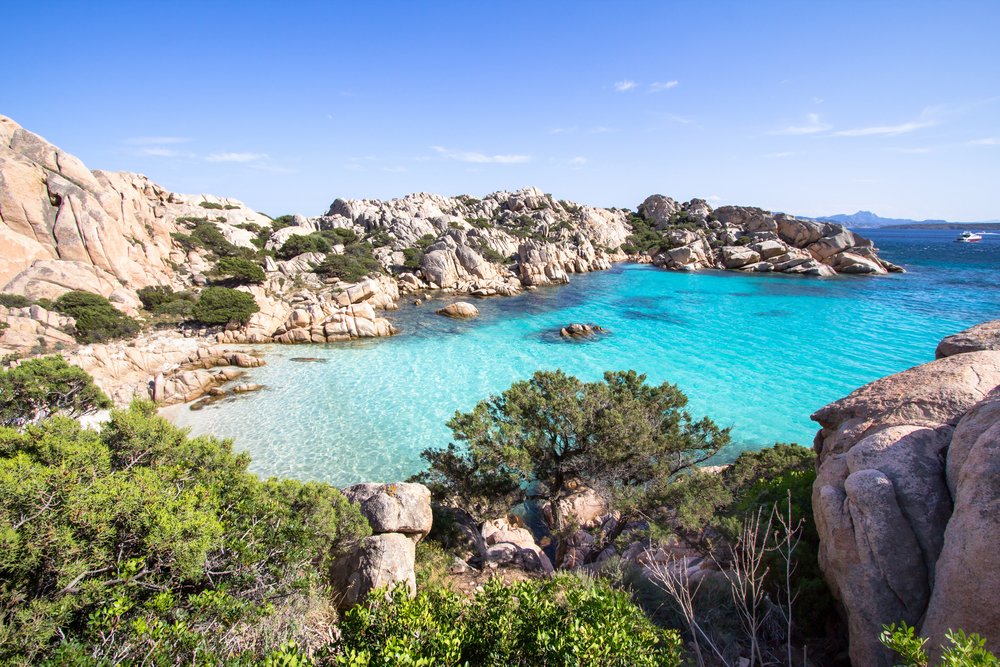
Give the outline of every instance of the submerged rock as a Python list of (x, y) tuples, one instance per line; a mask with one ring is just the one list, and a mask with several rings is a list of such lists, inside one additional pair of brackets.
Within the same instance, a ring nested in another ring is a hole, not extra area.
[(587, 339), (599, 334), (607, 333), (607, 330), (598, 325), (592, 324), (572, 323), (560, 329), (560, 334), (563, 338), (570, 339)]

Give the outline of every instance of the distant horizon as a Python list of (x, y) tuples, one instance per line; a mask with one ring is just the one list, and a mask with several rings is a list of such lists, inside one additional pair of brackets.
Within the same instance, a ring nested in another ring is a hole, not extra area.
[[(634, 207), (650, 193), (788, 211), (814, 218), (863, 209), (900, 219), (988, 220), (1000, 218), (995, 190), (1000, 178), (1000, 69), (1000, 47), (993, 33), (1000, 19), (1000, 4), (986, 0), (805, 5), (774, 0), (746, 5), (733, 0), (700, 6), (629, 2), (612, 7), (599, 2), (507, 3), (501, 7), (444, 2), (426, 6), (390, 0), (368, 4), (301, 2), (281, 6), (251, 0), (236, 7), (180, 0), (165, 12), (158, 6), (113, 1), (96, 5), (18, 3), (6, 13), (10, 26), (44, 26), (48, 48), (40, 49), (33, 30), (10, 30), (9, 50), (22, 56), (9, 62), (0, 112), (81, 159), (91, 168), (142, 173), (171, 190), (226, 195), (273, 214), (296, 211), (316, 216), (337, 197), (389, 199), (413, 192), (482, 193), (534, 184), (560, 198), (606, 207)], [(962, 35), (942, 48), (927, 48), (951, 34)]]

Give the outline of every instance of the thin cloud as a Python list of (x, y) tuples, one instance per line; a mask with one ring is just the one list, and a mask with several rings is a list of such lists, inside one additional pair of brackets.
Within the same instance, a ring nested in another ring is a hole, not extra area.
[(138, 155), (170, 158), (179, 157), (194, 157), (193, 154), (159, 146), (150, 146), (152, 147), (143, 148), (138, 151)]
[(440, 146), (431, 146), (432, 149), (444, 158), (461, 162), (481, 164), (491, 163), (498, 164), (515, 164), (528, 162), (533, 158), (529, 155), (517, 154), (499, 154), (491, 155), (475, 152), (450, 150)]
[(582, 166), (588, 163), (588, 159), (582, 156), (576, 156), (569, 160), (569, 164), (573, 166)]
[(654, 82), (649, 85), (648, 92), (653, 93), (665, 91), (673, 88), (679, 85), (679, 81), (675, 80), (669, 80), (671, 81), (659, 82)]
[(707, 201), (714, 202), (721, 202), (722, 200), (721, 196), (714, 194), (707, 196), (706, 199)]
[(190, 137), (170, 136), (141, 136), (129, 138), (124, 140), (125, 144), (138, 146), (159, 145), (171, 145), (187, 143), (193, 141)]
[(772, 159), (789, 157), (795, 155), (795, 152), (790, 151), (780, 152), (766, 154), (761, 157), (768, 158), (772, 158)]
[(205, 161), (217, 163), (247, 163), (254, 162), (268, 158), (267, 154), (247, 152), (218, 152), (210, 154), (205, 157)]
[(554, 135), (566, 133), (570, 133), (574, 132), (579, 128), (573, 127), (557, 127), (550, 130), (548, 134)]
[(601, 126), (590, 128), (589, 133), (592, 134), (600, 134), (615, 133), (620, 131), (620, 129), (611, 127)]
[(778, 135), (804, 135), (815, 134), (827, 131), (832, 127), (828, 124), (823, 122), (819, 114), (815, 113), (810, 113), (806, 115), (807, 122), (803, 125), (795, 125), (786, 127), (782, 129), (770, 132), (769, 134)]
[(932, 149), (928, 147), (903, 147), (899, 148), (890, 149), (894, 152), (905, 154), (924, 154), (932, 152)]
[(618, 92), (627, 92), (633, 90), (637, 87), (637, 83), (635, 81), (627, 80), (623, 80), (614, 83), (614, 89)]
[(834, 133), (834, 136), (854, 137), (869, 136), (898, 136), (936, 125), (936, 122), (929, 120), (921, 120), (908, 122), (896, 125), (884, 126), (876, 126), (844, 130)]
[(399, 166), (392, 166), (388, 167), (384, 167), (382, 171), (389, 173), (401, 173), (409, 171), (405, 167)]
[(967, 142), (971, 145), (990, 146), (1000, 145), (1000, 138), (996, 137), (988, 137), (990, 138), (985, 138), (974, 140)]

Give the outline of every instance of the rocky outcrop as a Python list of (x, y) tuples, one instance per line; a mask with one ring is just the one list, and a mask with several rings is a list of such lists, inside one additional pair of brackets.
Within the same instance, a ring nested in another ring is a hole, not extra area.
[(589, 339), (599, 334), (608, 333), (603, 327), (594, 324), (572, 323), (560, 329), (560, 336), (567, 339)]
[(945, 337), (938, 345), (935, 352), (936, 359), (962, 353), (986, 350), (1000, 350), (1000, 320), (985, 322), (958, 333)]
[(485, 521), (480, 531), (486, 547), (482, 559), (488, 568), (490, 564), (517, 567), (528, 571), (551, 574), (555, 571), (550, 559), (536, 543), (532, 534), (527, 528), (506, 518)]
[(474, 318), (479, 315), (479, 310), (472, 304), (460, 301), (448, 305), (436, 311), (437, 314), (447, 317), (457, 319), (463, 319)]
[(1000, 457), (1000, 346), (987, 344), (979, 334), (995, 329), (997, 322), (980, 325), (950, 339), (980, 342), (965, 353), (962, 345), (938, 347), (940, 359), (871, 383), (812, 415), (821, 427), (814, 444), (818, 457), (818, 473), (813, 489), (813, 504), (820, 537), (820, 562), (831, 589), (846, 611), (850, 631), (851, 661), (855, 664), (892, 666), (893, 659), (877, 640), (881, 625), (904, 620), (930, 637), (929, 647), (940, 646), (949, 627), (982, 634), (993, 650), (1000, 648), (1000, 615), (995, 604), (995, 592), (1000, 589), (1000, 558), (995, 546), (1000, 542), (1000, 488), (996, 484)]
[(0, 307), (0, 321), (7, 325), (0, 328), (0, 357), (26, 350), (35, 350), (40, 353), (54, 352), (77, 345), (72, 333), (75, 326), (75, 319), (47, 310), (35, 304), (29, 307), (15, 308)]
[(405, 584), (413, 596), (416, 592), (415, 563), (415, 546), (431, 529), (432, 516), (429, 491), (424, 485), (409, 483), (387, 484), (365, 484), (351, 486), (343, 491), (350, 502), (358, 503), (361, 513), (370, 524), (373, 534), (365, 539), (349, 554), (339, 559), (332, 568), (333, 588), (342, 593), (340, 608), (350, 608), (376, 588)]

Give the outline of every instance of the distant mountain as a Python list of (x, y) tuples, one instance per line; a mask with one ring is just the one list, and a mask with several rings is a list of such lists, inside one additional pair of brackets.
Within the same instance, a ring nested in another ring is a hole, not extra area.
[(851, 228), (874, 228), (883, 227), (937, 229), (961, 229), (985, 227), (994, 228), (1000, 225), (1000, 221), (964, 222), (953, 222), (937, 219), (932, 219), (920, 221), (908, 219), (885, 218), (869, 211), (859, 211), (853, 214), (839, 214), (815, 218), (813, 220), (838, 223)]

